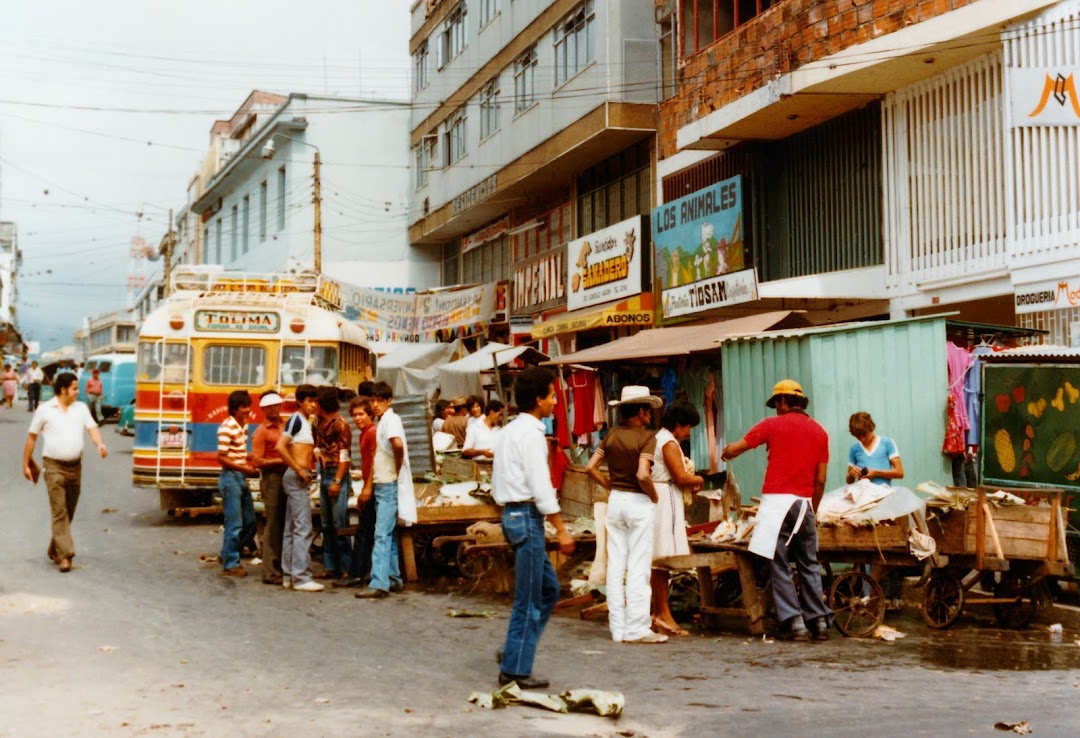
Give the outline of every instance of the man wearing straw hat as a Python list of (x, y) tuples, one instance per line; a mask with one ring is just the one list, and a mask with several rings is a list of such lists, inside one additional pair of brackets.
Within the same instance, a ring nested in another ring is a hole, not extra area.
[[(831, 613), (824, 602), (818, 561), (815, 512), (824, 491), (828, 458), (828, 436), (825, 430), (805, 412), (809, 402), (801, 386), (793, 380), (785, 379), (776, 384), (766, 405), (776, 411), (775, 417), (766, 418), (750, 429), (743, 438), (724, 447), (721, 457), (725, 462), (765, 443), (768, 449), (768, 460), (759, 508), (749, 550), (772, 561), (770, 568), (773, 594), (780, 627), (777, 639), (798, 641), (827, 640)], [(796, 592), (791, 569), (793, 563), (800, 579), (800, 589)]]
[[(604, 439), (586, 467), (587, 475), (610, 492), (606, 522), (608, 566), (606, 587), (610, 629), (613, 641), (640, 644), (664, 643), (668, 637), (651, 631), (650, 602), (652, 589), (650, 584), (656, 492), (652, 479), (651, 467), (655, 448), (655, 434), (646, 428), (652, 421), (652, 410), (662, 405), (662, 399), (650, 394), (648, 387), (631, 385), (623, 388), (620, 400), (609, 403), (617, 408), (619, 423)], [(599, 466), (606, 460), (608, 475), (599, 472)]]

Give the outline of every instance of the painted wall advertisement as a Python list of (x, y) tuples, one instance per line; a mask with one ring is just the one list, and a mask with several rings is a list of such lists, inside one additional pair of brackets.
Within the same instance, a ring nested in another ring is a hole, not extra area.
[(1080, 96), (1077, 91), (1077, 85), (1080, 80), (1080, 68), (1019, 68), (1007, 67), (1008, 83), (1011, 95), (1010, 123), (1016, 127), (1049, 126), (1080, 126)]
[(744, 256), (742, 177), (736, 176), (655, 208), (652, 215), (652, 232), (656, 273), (661, 283), (663, 316), (673, 317), (758, 299), (756, 272), (746, 268)]
[(467, 327), (474, 328), (468, 332), (478, 332), (492, 315), (496, 302), (496, 285), (492, 283), (466, 289), (428, 293), (396, 294), (345, 284), (341, 285), (344, 315), (365, 329), (368, 340), (415, 342), (432, 342), (446, 337), (446, 332)]
[(568, 283), (567, 304), (569, 311), (612, 301), (642, 292), (641, 268), (642, 236), (642, 217), (638, 215), (568, 243)]
[(1046, 311), (1080, 306), (1080, 277), (1075, 276), (1043, 282), (1019, 285), (1014, 285), (1014, 299), (1015, 313), (1019, 314)]
[(512, 314), (530, 313), (556, 306), (565, 300), (566, 291), (565, 279), (566, 275), (565, 258), (566, 252), (565, 247), (558, 247), (515, 268), (512, 308)]

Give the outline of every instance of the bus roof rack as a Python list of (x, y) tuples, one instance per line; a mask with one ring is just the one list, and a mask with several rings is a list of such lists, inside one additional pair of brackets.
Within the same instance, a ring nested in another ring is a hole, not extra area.
[(181, 266), (172, 273), (171, 284), (173, 296), (191, 297), (193, 293), (205, 296), (262, 295), (278, 295), (305, 294), (313, 296), (317, 302), (332, 309), (340, 309), (340, 285), (313, 272), (281, 273), (254, 273), (224, 270), (219, 266)]

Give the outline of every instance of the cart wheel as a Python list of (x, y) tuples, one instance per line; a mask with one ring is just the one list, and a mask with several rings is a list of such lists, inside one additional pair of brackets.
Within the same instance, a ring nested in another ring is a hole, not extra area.
[(1027, 626), (1034, 618), (1038, 610), (1039, 602), (1039, 593), (1033, 588), (1028, 586), (1029, 578), (1009, 572), (1004, 572), (1001, 579), (994, 587), (994, 596), (1002, 598), (1015, 597), (1017, 602), (1010, 604), (998, 604), (993, 606), (995, 618), (1000, 626), (1011, 629), (1021, 629)]
[(459, 570), (463, 576), (476, 580), (480, 579), (492, 572), (495, 566), (495, 558), (487, 553), (482, 553), (469, 551), (467, 545), (462, 545), (457, 548), (456, 561)]
[(829, 605), (834, 613), (834, 621), (838, 629), (845, 635), (853, 637), (862, 637), (870, 635), (883, 622), (885, 607), (883, 588), (869, 575), (861, 571), (851, 570), (842, 573), (834, 579), (828, 595)]
[(924, 621), (932, 628), (941, 629), (949, 627), (958, 617), (963, 607), (965, 596), (963, 585), (958, 577), (949, 573), (935, 572), (931, 576), (926, 588), (921, 610)]

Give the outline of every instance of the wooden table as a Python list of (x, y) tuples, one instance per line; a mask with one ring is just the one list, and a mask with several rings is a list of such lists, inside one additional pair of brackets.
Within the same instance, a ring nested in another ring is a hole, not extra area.
[(496, 505), (461, 505), (441, 507), (421, 507), (417, 509), (418, 522), (412, 526), (399, 526), (398, 530), (403, 563), (405, 581), (413, 582), (418, 580), (414, 539), (415, 533), (419, 530), (426, 532), (433, 529), (442, 528), (459, 531), (478, 521), (497, 522), (501, 520), (502, 508)]
[[(757, 586), (752, 564), (753, 555), (744, 547), (727, 544), (702, 541), (691, 541), (691, 547), (694, 553), (661, 558), (653, 562), (653, 567), (674, 570), (684, 570), (693, 569), (697, 575), (701, 605), (700, 610), (705, 624), (714, 626), (719, 617), (735, 617), (745, 620), (748, 634), (755, 635), (764, 634), (764, 603)], [(716, 603), (714, 574), (737, 571), (742, 595), (742, 607), (719, 607)]]

